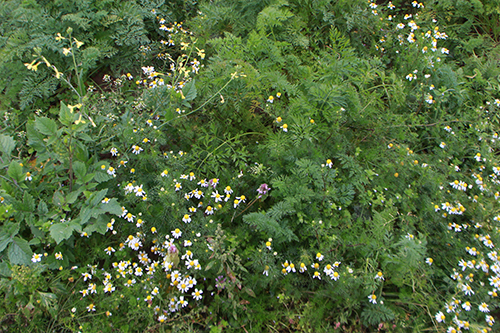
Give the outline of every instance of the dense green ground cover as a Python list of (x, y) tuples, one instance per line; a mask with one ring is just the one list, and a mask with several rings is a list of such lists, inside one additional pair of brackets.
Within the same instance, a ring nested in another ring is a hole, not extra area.
[(313, 0), (157, 1), (136, 0), (38, 1), (9, 0), (0, 4), (0, 111), (2, 118), (0, 133), (0, 331), (60, 332), (377, 332), (495, 332), (499, 326), (500, 259), (498, 255), (500, 212), (499, 116), (500, 96), (499, 1), (473, 1), (385, 2)]

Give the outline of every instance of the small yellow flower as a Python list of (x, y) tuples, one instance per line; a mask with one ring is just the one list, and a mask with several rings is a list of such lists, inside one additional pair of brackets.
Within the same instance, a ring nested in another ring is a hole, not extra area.
[(51, 67), (54, 69), (57, 80), (58, 79), (62, 76), (63, 73), (59, 72), (57, 68), (54, 66)]
[(68, 109), (69, 108), (71, 113), (73, 113), (75, 108), (79, 109), (83, 106), (81, 105), (83, 104), (79, 103), (75, 105), (68, 105)]
[(42, 56), (42, 60), (45, 62), (46, 66), (50, 68), (51, 66), (51, 65), (48, 61), (44, 56)]
[(79, 118), (79, 119), (74, 122), (77, 126), (78, 124), (82, 123), (82, 124), (86, 123), (83, 119), (82, 121), (82, 116), (80, 113)]
[(77, 48), (80, 48), (84, 43), (79, 41), (75, 38), (73, 38), (75, 43), (76, 43)]
[(38, 65), (41, 63), (39, 62), (35, 64), (36, 60), (34, 60), (30, 63), (25, 63), (24, 65), (28, 68), (26, 69), (36, 71), (38, 70)]
[(195, 48), (197, 49), (197, 53), (200, 58), (203, 59), (205, 58), (205, 50), (203, 49), (199, 50), (201, 49)]
[(66, 38), (61, 35), (61, 33), (57, 33), (55, 39), (58, 41), (66, 39)]

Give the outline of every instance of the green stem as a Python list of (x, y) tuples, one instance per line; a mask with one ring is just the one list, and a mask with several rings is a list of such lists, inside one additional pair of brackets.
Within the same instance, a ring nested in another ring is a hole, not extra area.
[(75, 54), (73, 48), (73, 42), (71, 39), (71, 32), (69, 35), (70, 43), (70, 45), (72, 49), (71, 52), (74, 68), (75, 74), (77, 79), (78, 87), (78, 92), (77, 92), (79, 100), (79, 103), (83, 104), (82, 101), (83, 100), (82, 95), (83, 94), (82, 89), (81, 82), (81, 78), (78, 72), (78, 66), (77, 66)]
[(158, 130), (159, 129), (165, 125), (176, 119), (179, 119), (185, 117), (194, 113), (200, 110), (201, 109), (216, 96), (220, 94), (221, 90), (222, 92), (234, 78), (232, 76), (227, 83), (214, 94), (206, 101), (200, 106), (194, 110), (188, 113), (177, 117), (163, 123), (162, 125), (158, 126)]
[(243, 136), (254, 134), (260, 134), (262, 135), (264, 133), (256, 132), (245, 132), (247, 133), (240, 134), (232, 138), (225, 141), (217, 147), (205, 157), (205, 158), (200, 164), (197, 169), (197, 173), (201, 167), (212, 154), (224, 145), (231, 141), (235, 140)]

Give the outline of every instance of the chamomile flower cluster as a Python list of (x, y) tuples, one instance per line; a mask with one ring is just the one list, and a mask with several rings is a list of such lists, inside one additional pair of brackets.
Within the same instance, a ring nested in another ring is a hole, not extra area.
[[(324, 255), (319, 252), (315, 256), (313, 262), (309, 265), (303, 262), (301, 262), (297, 265), (290, 260), (285, 260), (281, 265), (281, 274), (285, 276), (291, 273), (296, 273), (309, 276), (312, 280), (321, 280), (325, 278), (328, 278), (333, 281), (337, 281), (341, 278), (341, 274), (338, 270), (342, 262), (338, 261), (326, 263), (319, 263), (324, 261)], [(264, 270), (263, 274), (267, 276), (269, 275), (269, 266), (266, 266)], [(271, 247), (271, 241), (266, 242), (266, 246), (269, 250)]]
[[(425, 7), (423, 3), (413, 2), (413, 13), (401, 14), (397, 13), (396, 6), (391, 2), (386, 6), (378, 6), (375, 2), (371, 1), (367, 3), (373, 14), (379, 18), (380, 30), (383, 35), (379, 39), (379, 43), (375, 45), (376, 50), (382, 52), (383, 56), (390, 57), (395, 53), (399, 58), (399, 54), (404, 54), (417, 52), (421, 54), (424, 62), (425, 68), (415, 69), (405, 75), (406, 80), (413, 84), (417, 81), (419, 89), (424, 89), (428, 92), (424, 95), (424, 100), (429, 107), (437, 102), (436, 98), (443, 95), (433, 92), (436, 87), (432, 83), (437, 64), (442, 63), (443, 57), (449, 56), (450, 52), (447, 48), (438, 46), (439, 40), (446, 40), (449, 36), (441, 30), (436, 20), (429, 20), (428, 16), (420, 13)], [(446, 91), (443, 87), (442, 94)]]
[[(142, 67), (142, 77), (136, 81), (136, 84), (150, 89), (165, 86), (168, 90), (173, 90), (185, 99), (183, 89), (192, 79), (193, 75), (197, 74), (203, 65), (200, 61), (205, 58), (205, 51), (196, 47), (196, 40), (191, 36), (192, 34), (182, 26), (182, 22), (169, 24), (164, 18), (157, 16), (159, 27), (159, 31), (163, 38), (154, 49), (144, 50), (143, 54), (155, 53), (155, 57), (165, 62), (169, 70), (165, 73), (161, 73), (155, 70), (154, 66), (146, 66)], [(170, 54), (176, 54), (182, 52), (176, 59), (172, 58)]]
[(498, 305), (497, 297), (500, 286), (500, 258), (490, 235), (483, 233), (482, 226), (476, 225), (474, 230), (476, 242), (474, 246), (467, 246), (464, 250), (464, 256), (458, 261), (457, 266), (449, 277), (456, 283), (456, 296), (448, 300), (444, 305), (444, 309), (435, 314), (435, 318), (438, 323), (444, 323), (451, 326), (448, 327), (448, 331), (454, 330), (456, 332), (470, 329), (472, 325), (486, 328), (495, 325), (495, 318), (489, 314), (494, 306), (493, 304)]

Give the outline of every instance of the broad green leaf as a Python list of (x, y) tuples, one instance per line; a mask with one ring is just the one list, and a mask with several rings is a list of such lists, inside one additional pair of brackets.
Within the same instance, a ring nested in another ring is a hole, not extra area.
[(35, 129), (36, 129), (41, 133), (48, 136), (51, 135), (56, 135), (58, 127), (55, 121), (49, 118), (43, 117), (35, 119)]
[(71, 204), (75, 202), (80, 194), (83, 192), (83, 189), (81, 188), (68, 194), (66, 198), (66, 203)]
[(107, 219), (105, 215), (100, 215), (96, 220), (88, 224), (88, 226), (84, 229), (85, 233), (86, 231), (89, 235), (95, 232), (102, 234), (106, 233), (107, 229), (107, 223), (109, 222), (109, 218), (108, 217)]
[(101, 183), (109, 180), (113, 177), (104, 172), (97, 172), (94, 177), (95, 181), (98, 181), (96, 182)]
[(8, 236), (10, 235), (3, 233), (0, 233), (0, 252), (4, 250), (12, 241), (12, 238)]
[(6, 181), (6, 179), (5, 178), (1, 178), (0, 181), (1, 188), (8, 193), (11, 193), (12, 189), (11, 183)]
[(53, 308), (56, 306), (57, 297), (55, 294), (51, 293), (47, 293), (38, 291), (40, 298), (41, 303), (46, 309)]
[(74, 222), (69, 222), (71, 223), (57, 223), (53, 225), (50, 229), (50, 233), (52, 237), (56, 242), (58, 244), (64, 240), (69, 239), (72, 235), (74, 231), (76, 231), (80, 232), (81, 228), (79, 224)]
[[(29, 245), (37, 245), (41, 244), (41, 242), (39, 238), (34, 238), (29, 241)], [(43, 232), (37, 229), (35, 230), (37, 230), (42, 234), (39, 236), (35, 235), (35, 237), (42, 237), (44, 236)], [(34, 228), (31, 228), (31, 229), (33, 233)]]
[(62, 195), (59, 191), (60, 190), (56, 190), (54, 193), (53, 198), (53, 203), (58, 206), (61, 206), (63, 202), (64, 199)]
[(215, 262), (216, 261), (212, 261), (210, 262), (209, 262), (205, 268), (205, 271), (208, 271), (209, 270), (214, 266)]
[(11, 277), (11, 274), (12, 272), (7, 262), (4, 261), (0, 263), (0, 276), (9, 277)]
[(92, 217), (93, 213), (93, 209), (88, 207), (83, 207), (77, 219), (74, 219), (78, 221), (79, 218), (79, 222), (82, 226), (84, 224)]
[(29, 245), (27, 241), (18, 237), (14, 237), (13, 241), (9, 244), (8, 251), (8, 257), (10, 261), (11, 265), (29, 265), (31, 258), (33, 254)]
[(185, 98), (184, 101), (187, 102), (191, 101), (195, 99), (197, 95), (197, 92), (195, 84), (195, 80), (193, 79), (184, 86), (182, 90)]
[(56, 132), (57, 133), (48, 137), (46, 143), (47, 145), (51, 145), (57, 141), (60, 140), (61, 135), (62, 131), (62, 129), (61, 129)]
[(33, 196), (32, 196), (27, 192), (29, 191), (25, 191), (23, 197), (23, 207), (25, 211), (32, 212), (35, 210), (35, 204)]
[(85, 141), (88, 142), (95, 142), (95, 139), (88, 135), (89, 134), (84, 133), (80, 133), (79, 135), (79, 139), (80, 138)]
[(6, 157), (10, 157), (10, 155), (13, 149), (15, 148), (16, 144), (13, 138), (12, 137), (1, 134), (0, 135), (0, 148)]
[(93, 207), (97, 206), (105, 197), (107, 192), (108, 192), (108, 189), (104, 189), (97, 192), (94, 192), (90, 199), (90, 206)]
[(73, 163), (73, 168), (74, 174), (77, 179), (83, 179), (85, 176), (87, 171), (87, 167), (86, 166), (83, 162), (79, 161), (77, 161)]
[(77, 183), (84, 184), (90, 182), (94, 178), (95, 174), (96, 173), (89, 173), (91, 174), (86, 174), (84, 178), (80, 179), (77, 180)]
[(43, 140), (44, 138), (42, 134), (35, 129), (34, 121), (28, 121), (28, 122), (26, 126), (26, 130), (28, 139), (27, 144), (35, 150), (36, 150), (38, 154), (45, 152), (46, 148), (46, 144)]
[(7, 223), (3, 225), (1, 230), (0, 233), (0, 252), (4, 250), (13, 240), (13, 238), (19, 231), (20, 227), (19, 223), (15, 223), (7, 222)]
[(38, 213), (43, 216), (44, 215), (48, 213), (48, 208), (46, 202), (42, 200), (40, 200), (38, 207)]
[(24, 176), (23, 172), (22, 167), (18, 161), (14, 161), (13, 159), (10, 164), (8, 169), (7, 174), (12, 178), (18, 182), (21, 182), (23, 179), (24, 181)]
[(122, 210), (121, 206), (118, 202), (116, 198), (112, 198), (107, 204), (102, 203), (101, 205), (101, 209), (104, 213), (105, 212), (116, 215), (121, 215), (123, 211)]
[(66, 105), (66, 104), (61, 101), (60, 103), (59, 120), (62, 124), (69, 127), (76, 119), (75, 114), (71, 112), (71, 111)]

